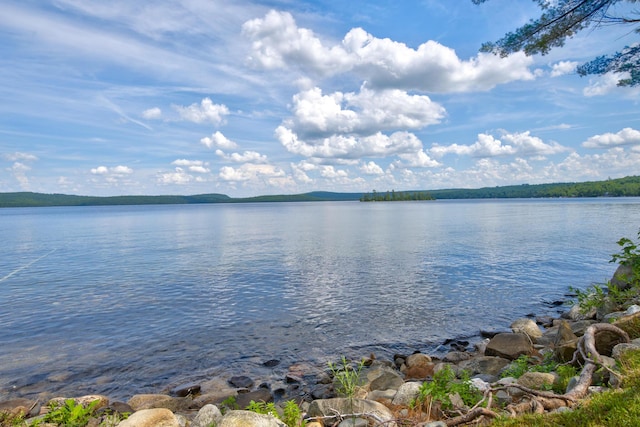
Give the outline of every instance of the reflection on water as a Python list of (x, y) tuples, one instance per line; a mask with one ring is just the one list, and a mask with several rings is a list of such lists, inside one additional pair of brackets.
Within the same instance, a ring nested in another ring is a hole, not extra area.
[(0, 399), (46, 391), (72, 394), (103, 393), (116, 398), (159, 389), (182, 380), (224, 374), (268, 375), (260, 364), (269, 358), (282, 360), (281, 368), (300, 360), (321, 363), (340, 354), (360, 356), (374, 350), (384, 356), (397, 351), (431, 351), (446, 338), (475, 336), (480, 329), (505, 328), (515, 317), (552, 310), (543, 302), (562, 299), (567, 288), (606, 280), (616, 267), (608, 263), (620, 236), (635, 237), (640, 220), (640, 199), (451, 201), (392, 203), (297, 203), (224, 205), (0, 209), (0, 307)]

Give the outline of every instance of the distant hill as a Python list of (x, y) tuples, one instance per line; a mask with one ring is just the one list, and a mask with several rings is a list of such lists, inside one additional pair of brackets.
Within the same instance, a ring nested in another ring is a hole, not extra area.
[[(268, 195), (244, 198), (232, 198), (224, 194), (205, 194), (185, 196), (175, 195), (147, 196), (120, 196), (102, 197), (59, 194), (49, 194), (26, 192), (0, 193), (0, 207), (85, 206), (114, 205), (186, 204), (270, 202), (309, 202), (332, 201), (356, 201), (364, 198), (366, 193), (344, 193), (320, 191), (290, 195)], [(498, 198), (541, 198), (574, 197), (619, 197), (640, 196), (640, 176), (631, 176), (623, 178), (579, 183), (563, 183), (528, 185), (529, 184), (473, 189), (451, 189), (410, 191), (425, 193), (436, 199), (475, 199)]]

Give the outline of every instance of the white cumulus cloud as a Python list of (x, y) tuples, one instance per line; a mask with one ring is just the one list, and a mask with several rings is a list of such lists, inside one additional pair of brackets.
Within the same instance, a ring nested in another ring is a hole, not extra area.
[(255, 151), (245, 151), (242, 153), (237, 153), (227, 154), (220, 150), (216, 150), (216, 154), (222, 158), (228, 161), (239, 163), (267, 163), (267, 156), (259, 153)]
[(551, 77), (557, 77), (575, 72), (576, 68), (579, 63), (572, 61), (561, 61), (552, 65)]
[(500, 139), (496, 138), (492, 135), (482, 133), (478, 134), (477, 141), (473, 144), (469, 145), (459, 144), (454, 144), (446, 146), (435, 144), (429, 150), (429, 154), (436, 158), (440, 158), (448, 154), (464, 155), (483, 158), (514, 155), (539, 156), (557, 154), (568, 150), (567, 148), (555, 142), (546, 143), (539, 138), (531, 135), (529, 131), (519, 133), (504, 133)]
[(217, 147), (223, 149), (233, 149), (237, 148), (237, 144), (225, 137), (221, 132), (217, 131), (210, 137), (204, 137), (199, 141), (208, 148)]
[(180, 167), (185, 167), (190, 172), (204, 174), (209, 173), (210, 171), (208, 162), (200, 161), (202, 160), (196, 160), (178, 159), (174, 161), (173, 160), (172, 164)]
[(203, 99), (199, 104), (195, 103), (187, 107), (176, 105), (173, 106), (180, 115), (181, 119), (196, 123), (211, 123), (215, 125), (219, 125), (225, 123), (225, 116), (229, 114), (228, 108), (222, 104), (214, 104), (209, 97)]
[(619, 146), (640, 145), (640, 131), (627, 127), (616, 133), (608, 133), (592, 136), (582, 143), (582, 146), (586, 148), (609, 148)]
[(350, 29), (340, 44), (326, 46), (311, 30), (298, 27), (290, 12), (269, 11), (265, 17), (248, 21), (243, 25), (243, 34), (252, 41), (252, 52), (249, 59), (253, 65), (267, 69), (297, 67), (303, 72), (323, 76), (335, 75), (349, 71), (354, 72), (373, 87), (411, 89), (442, 93), (476, 91), (487, 91), (499, 84), (520, 80), (532, 80), (536, 76), (528, 68), (534, 60), (520, 52), (504, 58), (491, 54), (479, 53), (476, 57), (462, 61), (453, 50), (434, 41), (427, 41), (415, 49), (397, 41), (377, 38), (360, 28)]
[(162, 113), (161, 109), (157, 107), (153, 107), (142, 112), (142, 117), (149, 120), (156, 120), (161, 118), (162, 117)]

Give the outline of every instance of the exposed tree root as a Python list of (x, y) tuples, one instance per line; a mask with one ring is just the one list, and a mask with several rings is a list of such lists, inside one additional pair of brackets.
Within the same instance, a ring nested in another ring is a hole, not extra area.
[[(600, 356), (595, 346), (595, 334), (606, 331), (619, 335), (623, 342), (631, 342), (627, 332), (611, 324), (600, 323), (589, 326), (584, 335), (578, 342), (578, 347), (574, 356), (575, 361), (580, 355), (585, 362), (575, 387), (567, 393), (560, 395), (550, 392), (535, 390), (516, 384), (508, 385), (521, 389), (529, 395), (529, 399), (516, 404), (507, 405), (506, 410), (514, 417), (527, 412), (540, 413), (564, 407), (572, 407), (588, 394), (588, 389), (592, 382), (593, 375), (600, 363)], [(446, 421), (447, 426), (456, 426), (468, 423), (482, 416), (495, 418), (499, 415), (489, 409), (476, 407), (466, 414)]]

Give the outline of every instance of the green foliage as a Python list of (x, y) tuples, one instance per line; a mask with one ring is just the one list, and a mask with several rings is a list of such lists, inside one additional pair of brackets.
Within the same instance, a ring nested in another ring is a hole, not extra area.
[(373, 194), (365, 193), (360, 199), (361, 202), (395, 201), (417, 201), (434, 200), (434, 198), (427, 192), (422, 191), (418, 192), (409, 191), (401, 192), (396, 192), (394, 189), (390, 192), (387, 191), (384, 195), (373, 190)]
[[(610, 282), (606, 283), (606, 293), (605, 286), (599, 284), (594, 284), (590, 286), (584, 291), (570, 286), (570, 290), (576, 294), (577, 300), (581, 310), (584, 314), (594, 308), (599, 308), (604, 306), (607, 302), (611, 302), (617, 306), (625, 304), (640, 293), (640, 249), (637, 243), (628, 238), (620, 238), (617, 243), (621, 248), (620, 252), (613, 254), (610, 262), (615, 262), (619, 264), (631, 267), (632, 272), (630, 277), (621, 277), (618, 278), (631, 284), (630, 288), (626, 289), (621, 289)], [(638, 240), (640, 240), (640, 232), (638, 232)]]
[(303, 419), (303, 415), (301, 409), (295, 401), (289, 400), (284, 403), (283, 408), (283, 414), (281, 418), (284, 423), (289, 427), (306, 427), (306, 420)]
[(219, 408), (221, 412), (223, 415), (227, 412), (231, 410), (236, 410), (240, 409), (235, 396), (229, 396), (220, 403)]
[[(554, 48), (563, 46), (566, 40), (572, 37), (577, 33), (590, 27), (596, 27), (611, 24), (636, 24), (640, 21), (634, 18), (613, 16), (609, 14), (610, 8), (622, 0), (599, 0), (595, 1), (573, 0), (560, 0), (552, 2), (545, 0), (532, 0), (540, 6), (542, 12), (539, 18), (532, 20), (506, 35), (496, 42), (484, 43), (480, 50), (484, 52), (492, 52), (503, 57), (513, 53), (522, 51), (527, 55), (540, 54), (544, 55)], [(618, 83), (619, 86), (634, 86), (640, 84), (640, 48), (636, 44), (608, 57), (602, 56), (578, 68), (578, 74), (582, 75), (595, 74), (604, 74), (608, 72), (625, 72), (629, 76), (621, 78)], [(488, 0), (471, 0), (476, 4), (484, 3)], [(627, 0), (628, 3), (634, 3), (638, 0)], [(640, 33), (640, 28), (635, 30)]]
[(423, 406), (428, 403), (438, 402), (443, 409), (454, 409), (450, 397), (457, 394), (467, 406), (472, 406), (481, 400), (483, 396), (481, 392), (472, 386), (469, 376), (467, 372), (463, 372), (460, 379), (456, 379), (456, 374), (449, 366), (445, 366), (444, 368), (434, 374), (432, 381), (423, 382), (419, 390), (418, 395), (412, 404), (413, 408)]
[(344, 355), (342, 356), (340, 364), (336, 364), (329, 362), (328, 365), (335, 379), (339, 385), (336, 390), (337, 393), (349, 398), (353, 398), (360, 384), (360, 375), (364, 365), (364, 360), (360, 361), (354, 369)]
[(49, 408), (49, 412), (44, 416), (43, 421), (47, 423), (52, 423), (58, 426), (67, 427), (79, 427), (87, 425), (96, 407), (100, 402), (97, 400), (93, 401), (85, 407), (80, 403), (76, 403), (74, 399), (66, 399), (63, 405), (57, 406), (53, 402)]
[(625, 388), (621, 390), (612, 390), (595, 394), (579, 406), (570, 411), (558, 412), (541, 415), (526, 415), (515, 418), (502, 417), (494, 421), (491, 425), (495, 427), (518, 427), (523, 426), (556, 427), (560, 426), (569, 427), (624, 426), (637, 426), (640, 419), (640, 350), (634, 350), (623, 353), (621, 358), (620, 370)]
[(279, 418), (278, 414), (277, 409), (274, 403), (272, 402), (267, 403), (262, 401), (258, 402), (252, 400), (248, 406), (244, 409), (260, 414), (271, 415), (277, 418)]
[(24, 426), (26, 425), (25, 420), (24, 414), (20, 413), (18, 414), (14, 414), (7, 412), (0, 412), (0, 426), (13, 427)]
[(260, 414), (271, 415), (281, 420), (289, 427), (302, 427), (306, 426), (306, 422), (303, 418), (301, 408), (292, 400), (291, 400), (284, 403), (281, 416), (276, 406), (273, 402), (265, 403), (267, 402), (258, 402), (252, 401), (245, 409)]
[(566, 365), (562, 364), (557, 366), (556, 371), (558, 379), (554, 385), (553, 389), (556, 393), (563, 394), (566, 390), (569, 383), (571, 379), (578, 374), (577, 368), (571, 365)]
[(520, 355), (516, 360), (512, 361), (508, 367), (502, 371), (501, 376), (503, 378), (510, 377), (517, 378), (521, 377), (524, 373), (529, 372), (530, 364), (530, 357), (526, 355)]

